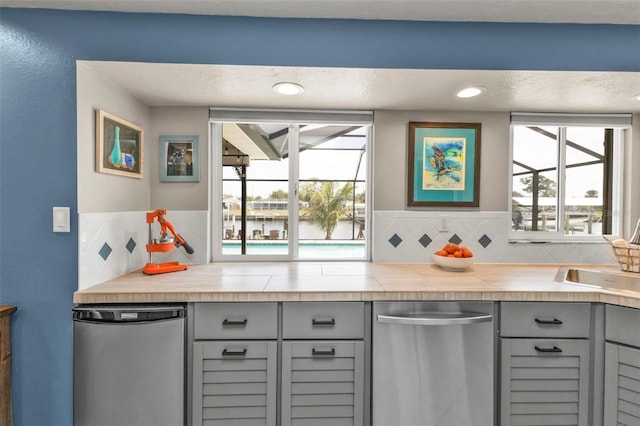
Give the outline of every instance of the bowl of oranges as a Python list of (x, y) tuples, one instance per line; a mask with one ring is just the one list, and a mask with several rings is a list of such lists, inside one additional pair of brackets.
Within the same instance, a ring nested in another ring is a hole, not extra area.
[(441, 267), (442, 269), (452, 271), (462, 271), (471, 266), (474, 262), (474, 257), (472, 252), (466, 247), (451, 243), (447, 243), (442, 249), (433, 254), (433, 261)]

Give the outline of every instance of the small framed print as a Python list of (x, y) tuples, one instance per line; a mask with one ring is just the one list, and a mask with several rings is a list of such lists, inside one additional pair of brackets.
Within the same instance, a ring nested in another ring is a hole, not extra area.
[(199, 155), (199, 136), (160, 136), (160, 164), (159, 166), (161, 182), (200, 182)]

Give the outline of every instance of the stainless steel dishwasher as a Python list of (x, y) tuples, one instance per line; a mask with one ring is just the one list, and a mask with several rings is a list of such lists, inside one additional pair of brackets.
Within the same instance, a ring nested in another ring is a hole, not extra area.
[(375, 302), (373, 306), (373, 320), (372, 423), (376, 426), (490, 426), (494, 424), (495, 416), (494, 375), (494, 302)]
[(94, 306), (82, 305), (73, 309), (74, 399), (74, 426), (113, 426), (117, 425), (138, 426), (177, 426), (185, 424), (185, 358), (186, 330), (185, 326), (186, 308), (181, 305), (134, 305)]

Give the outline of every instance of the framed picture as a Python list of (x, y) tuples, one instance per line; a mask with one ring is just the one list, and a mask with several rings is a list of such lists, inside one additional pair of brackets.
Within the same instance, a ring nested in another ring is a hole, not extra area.
[(441, 123), (409, 122), (408, 163), (408, 206), (475, 207), (479, 207), (480, 152), (481, 140), (481, 123)]
[(102, 110), (96, 110), (96, 172), (139, 178), (143, 178), (143, 151), (144, 135), (143, 128)]
[(200, 182), (199, 157), (199, 136), (160, 136), (160, 182)]

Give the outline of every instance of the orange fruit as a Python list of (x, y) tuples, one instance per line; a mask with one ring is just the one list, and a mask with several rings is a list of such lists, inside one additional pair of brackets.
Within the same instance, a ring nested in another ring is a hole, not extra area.
[(456, 244), (450, 243), (449, 243), (445, 245), (444, 250), (448, 252), (446, 253), (453, 254), (459, 248)]
[(462, 258), (463, 256), (461, 251), (460, 250), (456, 250), (455, 252), (454, 250), (453, 256), (456, 258)]

